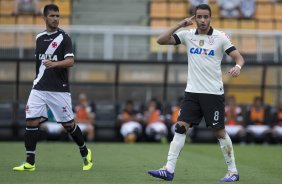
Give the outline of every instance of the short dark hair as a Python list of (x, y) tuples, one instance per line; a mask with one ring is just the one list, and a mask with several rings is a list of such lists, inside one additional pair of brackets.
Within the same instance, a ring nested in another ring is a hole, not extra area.
[(195, 16), (198, 9), (208, 10), (210, 13), (210, 17), (212, 13), (211, 14), (211, 9), (209, 5), (207, 4), (201, 4), (197, 6), (196, 6), (195, 10), (194, 14), (195, 12)]
[(43, 14), (46, 18), (47, 16), (49, 11), (59, 11), (59, 7), (57, 5), (53, 4), (49, 4), (45, 6), (43, 12)]

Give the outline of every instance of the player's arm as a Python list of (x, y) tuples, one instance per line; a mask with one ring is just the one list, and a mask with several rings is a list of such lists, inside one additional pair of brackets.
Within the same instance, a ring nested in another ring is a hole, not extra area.
[(175, 39), (172, 35), (179, 29), (183, 27), (186, 27), (192, 25), (193, 23), (194, 16), (193, 16), (189, 18), (187, 18), (181, 21), (176, 25), (170, 28), (164, 32), (160, 34), (157, 40), (157, 43), (161, 45), (174, 45), (176, 44), (176, 40)]
[(73, 66), (74, 64), (74, 58), (72, 44), (71, 38), (66, 34), (64, 35), (63, 44), (62, 42), (63, 46), (64, 49), (62, 54), (64, 55), (64, 60), (54, 62), (50, 61), (44, 61), (44, 65), (45, 65), (47, 69), (50, 68), (68, 68)]
[(240, 75), (241, 68), (242, 68), (245, 62), (244, 59), (238, 50), (234, 50), (230, 52), (229, 55), (236, 63), (237, 64), (228, 71), (228, 75), (230, 75), (232, 77), (236, 77)]
[(74, 63), (74, 58), (69, 56), (70, 57), (67, 57), (63, 60), (55, 62), (54, 62), (50, 60), (43, 61), (43, 65), (45, 65), (46, 69), (53, 68), (65, 68), (72, 67)]

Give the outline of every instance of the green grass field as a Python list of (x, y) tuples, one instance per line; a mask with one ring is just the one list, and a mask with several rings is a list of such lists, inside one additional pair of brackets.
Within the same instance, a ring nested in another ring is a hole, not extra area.
[[(37, 147), (36, 172), (16, 172), (12, 171), (12, 167), (18, 165), (25, 159), (23, 143), (7, 142), (0, 142), (0, 154), (1, 158), (0, 171), (0, 183), (7, 184), (19, 184), (32, 183), (39, 184), (44, 183), (53, 184), (57, 183), (76, 184), (88, 183), (101, 184), (158, 184), (167, 182), (153, 178), (147, 174), (147, 170), (160, 168), (165, 162), (169, 144), (139, 144), (131, 145), (112, 143), (114, 144), (107, 143), (87, 144), (93, 151), (94, 166), (90, 172), (82, 172), (82, 161), (76, 145), (71, 143), (52, 143), (40, 142)], [(219, 179), (226, 173), (226, 167), (219, 146), (215, 144), (186, 144), (178, 161), (175, 177), (173, 183), (206, 184), (217, 184)], [(245, 146), (235, 145), (234, 147), (236, 156), (237, 166), (240, 172), (241, 180), (237, 183), (246, 184), (278, 184), (282, 183), (282, 146), (253, 145)]]

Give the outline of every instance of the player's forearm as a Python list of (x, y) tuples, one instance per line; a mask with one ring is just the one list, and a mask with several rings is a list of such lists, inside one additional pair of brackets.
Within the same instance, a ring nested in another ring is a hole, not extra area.
[(239, 57), (235, 59), (236, 65), (240, 65), (242, 68), (243, 66), (245, 63), (245, 62), (242, 56), (240, 55), (241, 56), (237, 56)]
[(74, 64), (74, 59), (72, 58), (65, 58), (67, 59), (57, 62), (56, 63), (56, 67), (61, 68), (65, 68), (72, 67)]
[(170, 28), (164, 32), (160, 34), (157, 40), (157, 43), (161, 45), (164, 45), (169, 44), (170, 39), (173, 34), (180, 28), (182, 27), (178, 25), (175, 26)]
[(237, 50), (238, 54), (235, 54), (234, 59), (236, 63), (237, 66), (238, 64), (241, 68), (240, 69), (242, 68), (245, 63), (244, 59), (241, 54), (240, 54)]
[(245, 63), (244, 59), (238, 50), (233, 50), (235, 51), (232, 51), (229, 55), (233, 58), (236, 63), (236, 65), (240, 65), (238, 67), (241, 69)]

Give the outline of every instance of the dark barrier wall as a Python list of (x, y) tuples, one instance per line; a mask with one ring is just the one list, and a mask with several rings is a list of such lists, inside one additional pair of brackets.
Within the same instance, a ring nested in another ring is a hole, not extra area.
[[(137, 105), (141, 106), (146, 104), (150, 99), (154, 97), (161, 101), (163, 105), (176, 103), (178, 97), (183, 95), (186, 86), (187, 76), (187, 62), (151, 62), (146, 61), (142, 62), (128, 61), (96, 61), (76, 60), (75, 66), (71, 68), (69, 73), (73, 103), (75, 104), (79, 93), (86, 93), (89, 99), (99, 105), (109, 104), (113, 106), (112, 113), (114, 113), (112, 120), (114, 125), (117, 113), (120, 111), (122, 105), (128, 99), (134, 100)], [(229, 78), (225, 73), (235, 64), (227, 63), (222, 64), (223, 79), (225, 86), (225, 96), (234, 95), (239, 104), (250, 104), (253, 100), (253, 96), (262, 96), (266, 104), (273, 105), (277, 104), (280, 100), (282, 82), (281, 65), (277, 64), (247, 64), (243, 67), (240, 77), (236, 78)], [(11, 116), (4, 117), (7, 123), (0, 123), (1, 127), (10, 126), (24, 126), (24, 107), (30, 91), (35, 74), (35, 65), (34, 61), (26, 60), (2, 60), (0, 63), (0, 104), (11, 104)], [(0, 115), (0, 122), (4, 122), (2, 115)]]
[[(69, 73), (73, 98), (75, 100), (77, 94), (84, 91), (92, 99), (96, 101), (103, 101), (122, 102), (129, 98), (142, 102), (146, 101), (152, 97), (156, 97), (163, 102), (175, 101), (178, 96), (182, 95), (186, 86), (187, 76), (187, 62), (160, 62), (108, 61), (96, 61), (76, 60), (75, 66), (71, 68)], [(225, 95), (231, 94), (236, 96), (239, 103), (252, 103), (250, 97), (257, 95), (262, 96), (267, 104), (275, 104), (280, 98), (280, 90), (282, 85), (280, 72), (282, 68), (280, 64), (247, 64), (243, 67), (240, 77), (236, 78), (229, 78), (225, 73), (234, 64), (228, 63), (222, 63), (223, 80), (225, 84)], [(32, 86), (32, 82), (35, 76), (35, 62), (26, 60), (2, 60), (0, 70), (0, 101), (19, 102), (26, 101)]]

